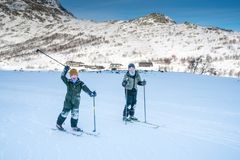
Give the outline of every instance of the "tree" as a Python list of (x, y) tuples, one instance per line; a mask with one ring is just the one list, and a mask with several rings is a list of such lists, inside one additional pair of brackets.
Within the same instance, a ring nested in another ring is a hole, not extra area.
[(238, 78), (240, 78), (240, 70), (237, 74)]
[(199, 64), (202, 63), (203, 59), (202, 61), (203, 56), (200, 56), (196, 58), (192, 58), (188, 59), (188, 64), (189, 62), (188, 68), (192, 71), (190, 72), (196, 73), (196, 72), (198, 69)]
[(206, 73), (208, 70), (209, 72), (208, 68), (210, 68), (211, 64), (211, 63), (213, 60), (211, 56), (207, 55), (207, 57), (206, 58), (202, 60), (201, 73), (202, 74)]

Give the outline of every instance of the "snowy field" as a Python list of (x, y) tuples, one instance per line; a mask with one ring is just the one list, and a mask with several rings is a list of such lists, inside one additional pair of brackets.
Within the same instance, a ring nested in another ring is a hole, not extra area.
[[(141, 124), (129, 124), (125, 125), (122, 121), (122, 112), (125, 102), (123, 89), (121, 84), (123, 73), (119, 74), (107, 72), (99, 73), (80, 73), (79, 77), (87, 84), (90, 89), (97, 91), (98, 95), (96, 99), (97, 132), (100, 132), (100, 137), (95, 137), (84, 135), (78, 137), (60, 132), (51, 130), (54, 126), (58, 115), (62, 109), (66, 88), (60, 77), (61, 72), (22, 72), (0, 71), (0, 160), (65, 160), (69, 159), (88, 160), (240, 160), (240, 83), (237, 79), (202, 76), (182, 73), (160, 73), (156, 72), (146, 73), (141, 73), (142, 78), (147, 80), (146, 92), (147, 108), (147, 121), (161, 125), (159, 129), (153, 129)], [(87, 131), (93, 131), (93, 110), (92, 99), (82, 91), (81, 103), (80, 106), (79, 126)], [(139, 87), (136, 115), (139, 119), (144, 120), (143, 97), (143, 88)], [(65, 123), (65, 128), (70, 130), (69, 116)]]

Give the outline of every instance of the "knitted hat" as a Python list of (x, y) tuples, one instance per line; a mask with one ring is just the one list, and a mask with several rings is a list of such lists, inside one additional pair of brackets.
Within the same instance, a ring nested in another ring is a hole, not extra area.
[(72, 69), (71, 69), (69, 73), (71, 78), (72, 75), (77, 75), (78, 77), (78, 71), (74, 68)]
[(131, 62), (128, 66), (128, 68), (132, 68), (130, 67), (135, 68), (135, 65), (132, 63)]

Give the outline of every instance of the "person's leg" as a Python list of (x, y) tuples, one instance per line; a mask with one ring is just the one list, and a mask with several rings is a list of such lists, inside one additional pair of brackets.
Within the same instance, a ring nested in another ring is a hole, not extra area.
[(79, 108), (73, 108), (71, 111), (71, 127), (77, 127), (78, 120), (79, 114)]
[(63, 129), (62, 125), (67, 117), (67, 116), (70, 111), (70, 109), (64, 107), (62, 111), (59, 115), (56, 124), (57, 122), (57, 126), (59, 129)]
[(134, 93), (133, 91), (132, 98), (132, 102), (131, 100), (132, 104), (131, 102), (131, 107), (129, 111), (129, 112), (131, 119), (136, 120), (138, 119), (134, 117), (135, 113), (135, 111), (137, 100), (137, 91), (135, 91)]
[(62, 126), (62, 125), (67, 117), (69, 112), (70, 112), (71, 108), (71, 103), (69, 102), (65, 99), (64, 104), (64, 106), (62, 111), (59, 115), (56, 123), (56, 127), (61, 130), (65, 130), (64, 129)]
[(123, 117), (127, 118), (129, 114), (129, 112), (128, 105), (125, 105), (123, 112)]
[(73, 130), (78, 131), (83, 131), (76, 125), (78, 124), (79, 112), (79, 104), (78, 104), (74, 105), (74, 106), (71, 111), (71, 126)]
[(132, 90), (127, 90), (126, 93), (126, 102), (123, 112), (123, 120), (126, 120), (129, 115), (129, 108), (132, 102), (131, 91)]

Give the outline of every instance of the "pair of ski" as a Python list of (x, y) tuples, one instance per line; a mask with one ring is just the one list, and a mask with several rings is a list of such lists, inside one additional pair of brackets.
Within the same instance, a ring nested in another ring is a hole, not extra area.
[(126, 121), (126, 123), (137, 123), (143, 125), (145, 125), (149, 127), (154, 129), (158, 129), (159, 127), (163, 127), (163, 126), (156, 124), (143, 121), (136, 119), (137, 120), (127, 119), (123, 121)]
[(98, 137), (100, 133), (91, 132), (83, 131), (72, 131), (64, 129), (62, 130), (56, 128), (52, 128), (52, 130), (57, 131), (58, 131), (68, 134), (79, 137), (83, 135), (84, 134), (89, 136)]

